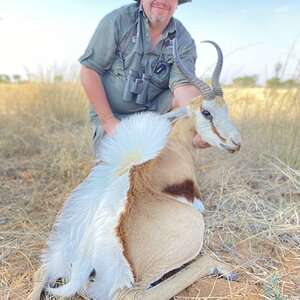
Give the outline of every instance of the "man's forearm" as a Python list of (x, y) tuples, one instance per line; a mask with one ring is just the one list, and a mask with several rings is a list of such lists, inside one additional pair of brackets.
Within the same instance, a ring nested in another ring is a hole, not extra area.
[(174, 89), (174, 96), (171, 109), (177, 109), (175, 108), (186, 106), (189, 101), (189, 100), (198, 96), (200, 96), (200, 92), (199, 91), (195, 86), (191, 85), (187, 85), (185, 86), (181, 86)]
[(109, 119), (115, 118), (114, 117), (106, 96), (105, 90), (104, 90), (101, 78), (95, 71), (86, 67), (82, 66), (81, 73), (81, 79), (83, 86), (91, 104), (95, 110), (101, 121), (104, 125)]

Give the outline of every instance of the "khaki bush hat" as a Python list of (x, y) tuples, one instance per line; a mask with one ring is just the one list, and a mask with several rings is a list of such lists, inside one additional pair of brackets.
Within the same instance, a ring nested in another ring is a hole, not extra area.
[[(191, 2), (193, 0), (179, 0), (178, 3), (179, 5), (187, 2)], [(135, 0), (133, 1), (140, 2), (140, 0), (139, 0)]]

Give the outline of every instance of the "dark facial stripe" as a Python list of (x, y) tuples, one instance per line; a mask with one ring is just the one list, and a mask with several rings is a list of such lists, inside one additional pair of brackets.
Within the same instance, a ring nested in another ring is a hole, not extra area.
[(211, 124), (211, 128), (212, 132), (218, 136), (223, 142), (226, 142), (226, 139), (221, 136), (218, 132), (214, 124), (212, 122)]

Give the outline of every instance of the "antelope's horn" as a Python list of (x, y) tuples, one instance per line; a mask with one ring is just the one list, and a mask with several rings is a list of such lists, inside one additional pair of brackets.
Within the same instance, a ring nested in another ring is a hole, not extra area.
[(215, 93), (213, 89), (208, 85), (204, 82), (196, 77), (195, 75), (188, 71), (182, 63), (179, 57), (179, 55), (177, 47), (177, 40), (175, 37), (173, 40), (173, 51), (174, 61), (176, 65), (179, 69), (182, 74), (186, 77), (186, 79), (198, 89), (205, 100), (213, 100), (215, 97)]
[(217, 96), (223, 97), (223, 92), (219, 81), (220, 77), (220, 74), (222, 70), (223, 62), (223, 55), (220, 47), (215, 42), (207, 40), (208, 41), (203, 41), (200, 43), (209, 43), (213, 45), (216, 48), (218, 55), (217, 63), (214, 70), (211, 81), (212, 87), (214, 91)]

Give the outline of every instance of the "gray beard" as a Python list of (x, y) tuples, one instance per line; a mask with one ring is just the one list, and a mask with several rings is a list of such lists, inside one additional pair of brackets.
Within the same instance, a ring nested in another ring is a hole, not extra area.
[(155, 16), (156, 17), (151, 17), (150, 20), (152, 23), (158, 23), (162, 24), (166, 22), (168, 18), (167, 17), (163, 17)]

